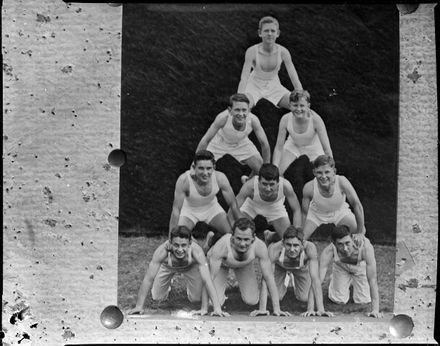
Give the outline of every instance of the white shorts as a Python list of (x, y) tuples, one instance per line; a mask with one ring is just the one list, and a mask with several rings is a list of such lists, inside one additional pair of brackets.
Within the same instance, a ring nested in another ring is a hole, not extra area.
[(328, 291), (328, 296), (334, 303), (345, 304), (349, 301), (349, 289), (350, 285), (353, 285), (353, 299), (355, 303), (362, 304), (371, 303), (370, 289), (367, 277), (366, 276), (366, 264), (364, 260), (357, 265), (342, 263), (333, 263), (333, 267)]
[(249, 215), (253, 220), (257, 215), (261, 215), (265, 217), (269, 223), (273, 221), (281, 218), (285, 218), (289, 219), (287, 212), (285, 208), (284, 204), (275, 203), (271, 205), (265, 205), (264, 207), (258, 204), (248, 197), (244, 202), (239, 210)]
[(221, 213), (225, 213), (225, 211), (217, 201), (216, 199), (211, 203), (205, 206), (199, 207), (190, 207), (185, 200), (182, 206), (179, 218), (178, 225), (182, 225), (181, 224), (182, 217), (186, 217), (192, 221), (195, 224), (200, 221), (205, 222), (209, 224), (215, 216)]
[(295, 144), (290, 135), (289, 135), (287, 140), (285, 142), (283, 149), (288, 151), (293, 154), (298, 158), (299, 156), (304, 155), (308, 156), (309, 160), (311, 161), (315, 160), (318, 156), (325, 154), (322, 146), (317, 135), (314, 138), (310, 145), (304, 146), (299, 147)]
[(288, 89), (282, 86), (278, 76), (271, 80), (264, 80), (255, 78), (251, 73), (251, 75), (246, 86), (245, 93), (249, 94), (252, 96), (255, 106), (259, 99), (264, 98), (270, 101), (277, 107), (279, 102), (283, 96), (291, 93)]
[(310, 220), (318, 226), (322, 224), (333, 223), (336, 225), (345, 217), (351, 214), (354, 218), (354, 215), (350, 209), (348, 203), (344, 201), (344, 203), (340, 209), (334, 212), (324, 213), (317, 211), (311, 207), (309, 208), (306, 220)]
[(211, 142), (207, 145), (207, 150), (213, 153), (216, 161), (218, 160), (226, 154), (230, 154), (232, 156), (238, 161), (242, 163), (246, 160), (254, 156), (261, 156), (259, 152), (253, 142), (248, 138), (243, 139), (243, 140), (236, 144), (231, 144), (226, 142), (219, 136), (215, 136)]

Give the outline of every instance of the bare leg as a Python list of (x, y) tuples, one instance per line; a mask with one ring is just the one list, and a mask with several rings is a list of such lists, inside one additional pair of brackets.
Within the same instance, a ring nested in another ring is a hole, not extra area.
[(291, 163), (297, 159), (297, 156), (291, 152), (287, 150), (283, 150), (280, 163), (279, 168), (280, 175), (283, 175), (286, 170), (290, 165)]
[(253, 171), (249, 174), (248, 179), (255, 175), (258, 175), (260, 169), (263, 163), (263, 159), (262, 159), (261, 155), (255, 155), (245, 160), (244, 161), (245, 164), (249, 166), (252, 170)]
[(285, 217), (280, 217), (282, 218), (279, 218), (270, 222), (270, 223), (274, 228), (281, 240), (286, 229), (290, 226), (290, 221), (289, 219)]
[(217, 214), (209, 223), (209, 225), (216, 229), (218, 231), (223, 234), (232, 233), (232, 228), (228, 220), (227, 215), (225, 212), (224, 212)]
[(277, 105), (278, 107), (283, 108), (290, 110), (289, 99), (290, 95), (290, 91), (289, 93), (285, 94), (280, 100)]
[(286, 230), (290, 225), (290, 220), (287, 218), (284, 217), (277, 219), (270, 222), (270, 223), (274, 228), (276, 232), (273, 232), (269, 230), (265, 230), (264, 232), (264, 236), (266, 244), (267, 245), (272, 244), (270, 243), (276, 242), (282, 239), (283, 235)]
[(314, 222), (310, 220), (306, 220), (304, 227), (304, 231), (303, 229), (304, 235), (304, 240), (308, 240), (313, 233), (316, 229), (319, 226), (314, 223)]
[(191, 230), (193, 229), (195, 225), (193, 221), (190, 219), (184, 216), (181, 216), (178, 221), (178, 226), (185, 226), (189, 229)]
[(282, 239), (282, 237), (281, 239), (277, 233), (277, 232), (270, 231), (269, 229), (268, 229), (263, 232), (264, 234), (264, 240), (266, 244), (266, 246), (268, 246), (272, 243), (274, 243)]
[(343, 218), (337, 223), (337, 226), (341, 225), (345, 225), (349, 227), (351, 233), (357, 233), (357, 225), (356, 220), (354, 214), (350, 213), (351, 214), (347, 215)]

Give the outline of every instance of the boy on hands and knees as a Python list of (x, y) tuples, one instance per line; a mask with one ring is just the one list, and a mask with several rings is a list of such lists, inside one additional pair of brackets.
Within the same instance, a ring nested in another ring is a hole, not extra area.
[[(310, 316), (333, 316), (333, 314), (324, 310), (321, 283), (319, 276), (318, 256), (315, 245), (311, 242), (303, 240), (303, 235), (302, 231), (297, 229), (293, 226), (289, 226), (284, 233), (281, 241), (270, 244), (268, 250), (270, 259), (273, 267), (275, 282), (277, 287), (280, 301), (282, 300), (287, 291), (288, 283), (290, 279), (294, 280), (295, 297), (302, 302), (308, 302), (307, 312), (300, 314), (305, 317)], [(259, 307), (259, 309), (250, 314), (253, 316), (269, 314), (266, 309), (267, 301), (267, 287), (264, 281), (262, 284)], [(314, 311), (314, 297), (316, 297), (317, 312)]]
[(233, 269), (235, 274), (243, 301), (249, 305), (254, 305), (258, 303), (259, 299), (259, 291), (257, 278), (253, 261), (258, 258), (263, 277), (267, 284), (268, 290), (271, 296), (273, 309), (273, 314), (277, 316), (289, 316), (289, 312), (284, 312), (280, 310), (278, 293), (275, 282), (266, 246), (263, 241), (255, 237), (255, 225), (253, 221), (247, 218), (240, 218), (234, 224), (233, 229), (233, 233), (224, 235), (208, 252), (208, 258), (211, 274), (220, 304), (222, 306), (226, 298), (225, 293), (229, 268)]
[(364, 304), (372, 302), (372, 311), (366, 315), (377, 318), (384, 316), (379, 311), (379, 296), (376, 269), (376, 262), (374, 249), (368, 238), (364, 237), (361, 243), (358, 245), (353, 241), (353, 237), (347, 225), (341, 225), (334, 228), (331, 235), (332, 241), (322, 252), (320, 258), (320, 278), (323, 282), (329, 265), (333, 259), (333, 267), (329, 285), (328, 293), (329, 299), (338, 304), (346, 304), (349, 299), (349, 287), (353, 284), (353, 299), (355, 303)]
[(265, 98), (278, 107), (289, 109), (289, 90), (281, 84), (278, 73), (283, 62), (295, 90), (301, 90), (302, 86), (299, 80), (297, 72), (293, 64), (289, 50), (275, 42), (280, 33), (278, 20), (271, 16), (267, 16), (260, 19), (258, 34), (261, 38), (262, 42), (252, 46), (247, 49), (245, 55), (245, 59), (242, 70), (240, 82), (238, 88), (238, 93), (245, 93), (249, 97), (251, 110), (261, 98)]
[[(256, 115), (250, 113), (249, 100), (246, 95), (237, 93), (230, 97), (228, 109), (218, 114), (214, 121), (199, 143), (196, 151), (207, 149), (213, 153), (217, 161), (226, 154), (229, 154), (242, 164), (248, 165), (253, 170), (250, 176), (257, 174), (263, 162), (270, 162), (270, 149), (266, 134), (259, 120)], [(262, 156), (258, 151), (254, 143), (250, 140), (248, 136), (253, 130), (262, 148)]]
[(214, 155), (210, 152), (206, 150), (201, 150), (195, 153), (194, 162), (194, 175), (189, 170), (179, 176), (175, 187), (173, 207), (169, 227), (170, 231), (178, 225), (184, 225), (192, 230), (198, 221), (203, 221), (207, 223), (223, 234), (231, 233), (231, 226), (229, 222), (225, 211), (218, 202), (216, 196), (219, 191), (221, 191), (235, 218), (241, 217), (241, 213), (238, 208), (234, 194), (227, 178), (223, 173), (215, 170), (215, 162)]
[[(261, 215), (265, 217), (269, 224), (273, 226), (277, 232), (265, 231), (266, 242), (268, 243), (282, 239), (283, 234), (287, 227), (291, 224), (284, 203), (286, 198), (293, 212), (293, 225), (298, 228), (302, 226), (302, 218), (300, 205), (292, 186), (286, 179), (280, 177), (278, 168), (271, 163), (264, 163), (261, 168), (258, 175), (254, 177), (243, 185), (236, 199), (241, 212), (250, 219), (254, 219), (257, 215)], [(228, 214), (231, 217), (232, 210)]]
[[(313, 173), (315, 178), (304, 185), (302, 205), (305, 222), (304, 229), (304, 239), (308, 240), (319, 225), (329, 223), (348, 226), (352, 233), (358, 233), (353, 237), (357, 242), (362, 240), (365, 233), (364, 216), (363, 208), (357, 194), (352, 185), (346, 177), (336, 174), (335, 162), (332, 157), (325, 155), (319, 155), (313, 162)], [(353, 209), (352, 213), (346, 200), (346, 198)]]
[(196, 302), (201, 300), (203, 287), (205, 287), (210, 297), (213, 304), (213, 311), (210, 315), (221, 316), (230, 316), (227, 313), (222, 311), (217, 296), (210, 274), (206, 258), (201, 247), (191, 240), (191, 231), (185, 226), (179, 226), (171, 231), (169, 240), (160, 245), (155, 251), (139, 290), (136, 306), (132, 309), (128, 310), (127, 314), (144, 314), (144, 305), (147, 295), (151, 289), (152, 300), (165, 300), (168, 296), (171, 286), (171, 279), (177, 273), (182, 273), (186, 282), (188, 299), (192, 302)]

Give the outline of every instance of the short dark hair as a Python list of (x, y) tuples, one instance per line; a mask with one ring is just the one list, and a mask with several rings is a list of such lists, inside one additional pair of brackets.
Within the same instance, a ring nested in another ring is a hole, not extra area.
[(247, 94), (241, 93), (236, 93), (232, 95), (231, 95), (229, 99), (229, 106), (231, 107), (233, 106), (233, 102), (244, 102), (248, 104), (249, 105), (250, 103), (249, 98), (245, 95)]
[(187, 226), (181, 225), (182, 226), (178, 226), (171, 230), (169, 239), (171, 240), (176, 237), (178, 237), (186, 239), (191, 240), (191, 231)]
[(335, 162), (333, 158), (331, 156), (327, 155), (319, 155), (312, 163), (313, 170), (321, 166), (328, 165), (333, 168), (335, 167)]
[(210, 230), (211, 230), (211, 226), (205, 222), (202, 222), (200, 221), (196, 223), (191, 233), (194, 239), (201, 240), (205, 239)]
[(290, 93), (289, 98), (289, 102), (297, 102), (302, 98), (304, 98), (309, 104), (311, 99), (310, 94), (307, 90), (294, 90)]
[(351, 234), (349, 227), (345, 225), (338, 225), (340, 226), (336, 226), (332, 229), (331, 236), (332, 242), (335, 243), (336, 241), (337, 240), (343, 238), (348, 235), (352, 235)]
[(195, 165), (198, 161), (205, 160), (211, 160), (214, 165), (215, 165), (215, 158), (213, 153), (207, 150), (200, 150), (196, 152), (194, 157), (193, 162)]
[(246, 217), (243, 217), (236, 220), (233, 226), (233, 234), (235, 234), (235, 231), (237, 228), (244, 231), (244, 230), (248, 229), (248, 228), (252, 230), (252, 234), (253, 236), (255, 235), (255, 231), (256, 229), (254, 221)]
[(269, 181), (272, 180), (279, 181), (280, 176), (278, 167), (270, 163), (264, 163), (261, 167), (259, 171), (259, 178), (257, 179), (261, 180), (261, 178), (263, 178)]
[(289, 226), (288, 226), (283, 235), (283, 241), (288, 239), (291, 238), (296, 238), (302, 242), (304, 239), (304, 234), (302, 230), (297, 228), (292, 225), (291, 225)]

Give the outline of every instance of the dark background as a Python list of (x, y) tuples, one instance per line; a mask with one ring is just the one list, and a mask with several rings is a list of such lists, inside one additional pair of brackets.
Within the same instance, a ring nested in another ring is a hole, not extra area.
[[(381, 5), (306, 5), (170, 4), (124, 4), (123, 12), (121, 122), (121, 149), (127, 153), (127, 162), (120, 170), (119, 234), (124, 235), (167, 235), (175, 184), (179, 175), (189, 168), (197, 144), (218, 113), (227, 107), (228, 97), (237, 90), (246, 48), (261, 41), (257, 34), (259, 19), (266, 15), (272, 15), (279, 19), (281, 34), (277, 42), (289, 49), (303, 87), (311, 93), (311, 108), (321, 115), (326, 125), (338, 172), (349, 179), (357, 192), (364, 207), (367, 234), (375, 243), (394, 244), (396, 231), (398, 141), (399, 55), (399, 14), (395, 4)], [(268, 137), (272, 152), (275, 144), (279, 121), (285, 110), (279, 110), (263, 99), (253, 111), (260, 119)], [(280, 81), (289, 89), (293, 89), (284, 66), (280, 72)]]

